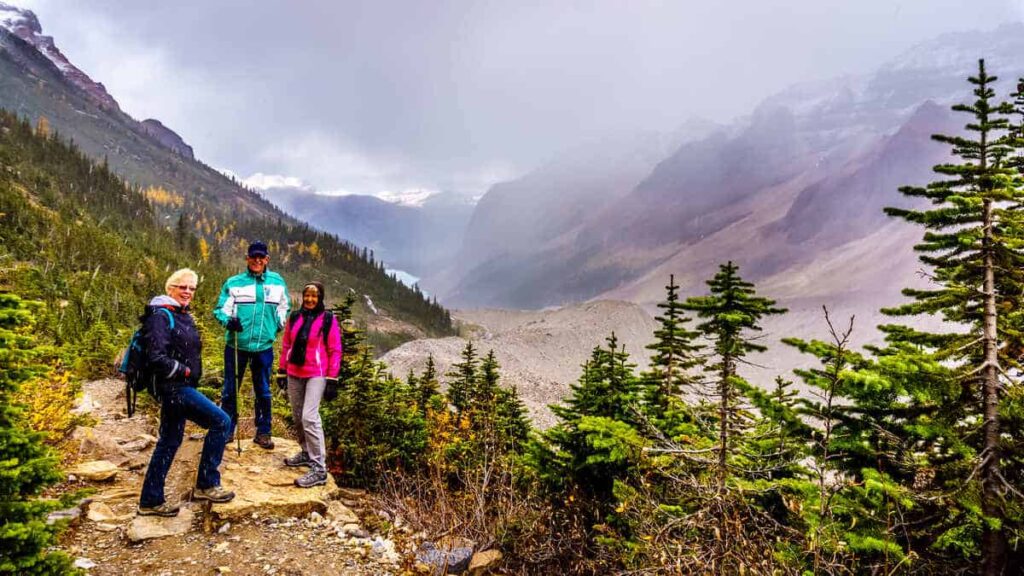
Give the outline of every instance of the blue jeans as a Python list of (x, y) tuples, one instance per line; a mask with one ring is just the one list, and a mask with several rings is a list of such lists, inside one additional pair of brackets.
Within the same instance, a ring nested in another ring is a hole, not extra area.
[(244, 375), (247, 365), (251, 365), (251, 374), (254, 391), (254, 406), (256, 434), (271, 434), (271, 413), (272, 399), (270, 387), (270, 377), (274, 360), (273, 347), (256, 353), (237, 350), (238, 367), (236, 364), (236, 349), (226, 345), (224, 355), (225, 361), (224, 382), (221, 399), (221, 406), (231, 419), (231, 427), (229, 436), (234, 433), (237, 422), (237, 391), (236, 378), (240, 381)]
[(146, 473), (140, 499), (140, 506), (147, 507), (157, 506), (165, 502), (164, 489), (166, 476), (177, 451), (182, 442), (186, 420), (190, 420), (207, 430), (199, 464), (196, 488), (205, 489), (220, 485), (219, 467), (227, 441), (230, 422), (228, 415), (215, 404), (194, 388), (180, 387), (165, 393), (162, 397), (159, 436)]

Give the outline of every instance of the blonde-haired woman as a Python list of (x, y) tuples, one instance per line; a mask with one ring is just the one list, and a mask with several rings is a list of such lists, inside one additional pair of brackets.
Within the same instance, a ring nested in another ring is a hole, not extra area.
[(186, 268), (173, 272), (165, 283), (166, 294), (152, 298), (141, 319), (143, 324), (142, 335), (148, 365), (155, 377), (161, 406), (159, 437), (146, 472), (138, 508), (138, 515), (173, 516), (178, 514), (179, 504), (166, 502), (164, 494), (165, 478), (183, 438), (186, 419), (208, 430), (204, 441), (193, 499), (226, 502), (232, 500), (235, 494), (220, 487), (219, 467), (227, 441), (230, 422), (228, 415), (196, 389), (201, 373), (201, 340), (189, 309), (198, 283), (198, 274)]

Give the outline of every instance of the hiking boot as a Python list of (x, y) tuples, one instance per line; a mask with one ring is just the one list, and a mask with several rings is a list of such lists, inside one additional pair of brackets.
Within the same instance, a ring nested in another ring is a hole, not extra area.
[(205, 500), (216, 503), (223, 503), (231, 501), (235, 496), (234, 492), (224, 490), (221, 486), (217, 485), (206, 489), (194, 488), (193, 493), (193, 500)]
[(301, 451), (293, 455), (284, 459), (284, 465), (291, 467), (301, 467), (303, 466), (310, 467), (313, 462), (306, 451)]
[(325, 469), (315, 464), (313, 464), (308, 472), (299, 478), (295, 480), (295, 485), (302, 488), (310, 488), (319, 485), (323, 485), (327, 483), (327, 473)]
[(172, 504), (165, 503), (155, 506), (138, 506), (137, 513), (138, 516), (149, 516), (174, 517), (178, 515), (180, 508), (179, 504)]
[(270, 434), (257, 434), (253, 441), (253, 443), (259, 446), (264, 449), (269, 450), (273, 450), (275, 445)]

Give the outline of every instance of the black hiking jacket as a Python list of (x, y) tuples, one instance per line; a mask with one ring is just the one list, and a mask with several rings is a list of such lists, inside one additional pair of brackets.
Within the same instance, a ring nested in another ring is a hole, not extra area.
[[(149, 368), (156, 377), (158, 392), (163, 393), (182, 386), (196, 387), (202, 374), (200, 337), (191, 314), (167, 296), (158, 296), (151, 301), (142, 317), (144, 342)], [(159, 311), (160, 307), (169, 310), (175, 319), (173, 329), (166, 313)]]

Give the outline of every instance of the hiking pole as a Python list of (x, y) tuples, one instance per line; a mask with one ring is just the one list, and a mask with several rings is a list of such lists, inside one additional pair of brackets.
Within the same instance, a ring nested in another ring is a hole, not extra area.
[(238, 333), (234, 330), (234, 372), (235, 376), (234, 385), (234, 389), (236, 405), (235, 424), (236, 450), (238, 457), (242, 453), (240, 441), (240, 407), (241, 403), (240, 392), (240, 381), (245, 372), (239, 373)]

